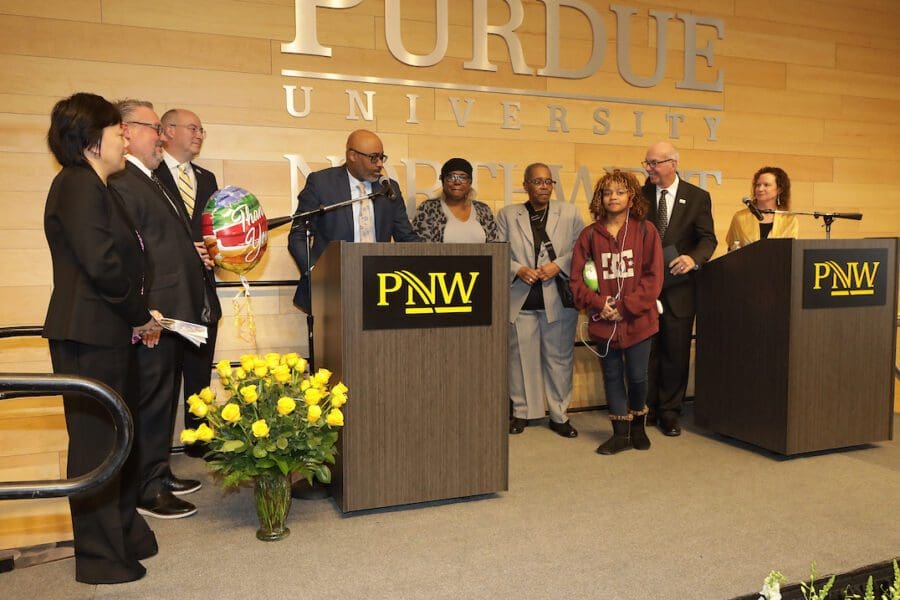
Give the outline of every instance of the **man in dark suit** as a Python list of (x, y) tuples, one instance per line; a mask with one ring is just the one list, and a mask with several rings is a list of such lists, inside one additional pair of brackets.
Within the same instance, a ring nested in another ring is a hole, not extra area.
[[(308, 313), (310, 306), (309, 271), (330, 241), (341, 240), (351, 242), (387, 242), (392, 239), (401, 242), (419, 241), (409, 222), (404, 200), (396, 182), (390, 180), (391, 192), (313, 217), (310, 232), (314, 239), (309, 257), (307, 255), (305, 223), (298, 219), (294, 221), (289, 237), (288, 248), (302, 273), (294, 299), (294, 304)], [(347, 139), (344, 166), (328, 168), (308, 175), (304, 190), (299, 195), (298, 213), (306, 212), (324, 205), (336, 204), (351, 198), (358, 198), (384, 189), (378, 181), (387, 156), (383, 153), (383, 143), (375, 133), (365, 130), (356, 130)]]
[[(205, 283), (211, 311), (207, 328), (208, 335), (207, 342), (199, 347), (184, 341), (182, 370), (184, 383), (184, 400), (211, 384), (211, 365), (214, 359), (218, 322), (221, 317), (221, 307), (216, 291), (216, 280), (212, 269), (214, 264), (206, 252), (201, 233), (203, 212), (207, 201), (218, 189), (217, 179), (213, 173), (196, 165), (192, 162), (200, 153), (206, 133), (198, 116), (191, 111), (178, 108), (166, 111), (160, 118), (163, 129), (163, 160), (154, 171), (172, 198), (183, 203), (183, 207), (190, 219), (192, 240), (206, 262)], [(202, 457), (208, 448), (205, 443), (186, 445), (185, 454), (196, 457)], [(184, 417), (184, 428), (196, 428), (202, 421), (190, 413), (185, 402)]]
[[(144, 284), (150, 304), (165, 316), (197, 323), (207, 322), (210, 311), (204, 280), (204, 263), (193, 243), (188, 219), (181, 203), (167, 194), (153, 173), (162, 158), (161, 123), (149, 102), (126, 100), (117, 104), (123, 118), (123, 132), (129, 143), (126, 169), (109, 179), (110, 186), (122, 199), (141, 236), (148, 263), (148, 277)], [(176, 371), (181, 360), (182, 340), (175, 334), (167, 332), (162, 335), (156, 348), (139, 347), (137, 353), (140, 413), (136, 422), (139, 458), (142, 483), (137, 512), (147, 516), (170, 519), (189, 516), (197, 511), (195, 506), (177, 497), (200, 489), (200, 481), (179, 479), (172, 475), (169, 465), (169, 450), (173, 430), (179, 378)]]
[(648, 149), (643, 163), (649, 177), (642, 190), (650, 206), (648, 218), (656, 224), (661, 236), (668, 272), (660, 300), (663, 306), (659, 332), (654, 338), (650, 356), (647, 405), (650, 411), (649, 422), (657, 421), (665, 436), (678, 436), (681, 432), (679, 421), (689, 376), (691, 341), (695, 312), (695, 291), (694, 272), (712, 256), (717, 244), (711, 210), (711, 199), (708, 192), (681, 179), (677, 172), (679, 154), (671, 143), (659, 142)]

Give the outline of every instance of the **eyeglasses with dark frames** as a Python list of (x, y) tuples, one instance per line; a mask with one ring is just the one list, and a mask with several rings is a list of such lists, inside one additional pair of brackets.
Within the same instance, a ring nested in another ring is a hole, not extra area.
[(163, 127), (160, 123), (154, 124), (145, 122), (137, 121), (126, 121), (126, 123), (132, 125), (132, 124), (141, 125), (149, 128), (154, 130), (158, 136), (161, 136), (163, 131)]
[(380, 161), (384, 163), (388, 161), (388, 156), (382, 153), (365, 153), (352, 148), (347, 149), (361, 156), (367, 157), (373, 165), (377, 164)]
[(660, 165), (665, 163), (673, 161), (675, 159), (669, 158), (662, 160), (644, 160), (641, 164), (646, 168), (655, 168)]
[(527, 180), (527, 184), (528, 183), (536, 187), (540, 187), (541, 185), (552, 186), (558, 183), (554, 180), (549, 178), (534, 178)]

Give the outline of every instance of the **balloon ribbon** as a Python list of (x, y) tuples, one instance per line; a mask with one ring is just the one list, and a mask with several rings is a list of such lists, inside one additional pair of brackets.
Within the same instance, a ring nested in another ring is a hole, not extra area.
[(249, 281), (241, 274), (240, 279), (242, 287), (235, 296), (232, 301), (232, 305), (234, 313), (234, 322), (238, 337), (244, 341), (253, 344), (254, 349), (256, 349), (256, 331), (255, 318), (252, 306)]

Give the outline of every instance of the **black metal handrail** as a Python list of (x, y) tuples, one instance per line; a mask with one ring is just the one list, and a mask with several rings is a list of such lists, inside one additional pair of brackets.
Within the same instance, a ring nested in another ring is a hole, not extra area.
[(133, 441), (133, 422), (131, 414), (121, 398), (114, 390), (99, 381), (75, 376), (63, 375), (39, 374), (0, 373), (0, 400), (60, 393), (79, 393), (97, 399), (112, 416), (115, 432), (115, 438), (112, 449), (103, 462), (88, 473), (69, 479), (0, 482), (0, 500), (63, 497), (91, 490), (105, 483), (121, 469), (131, 449)]

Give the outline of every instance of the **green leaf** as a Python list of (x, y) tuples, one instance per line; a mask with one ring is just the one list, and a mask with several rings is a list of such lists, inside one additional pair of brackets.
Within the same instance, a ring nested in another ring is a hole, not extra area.
[(268, 455), (268, 453), (265, 448), (261, 445), (253, 446), (252, 453), (254, 457), (259, 459), (264, 458)]
[(322, 483), (327, 484), (331, 483), (331, 470), (327, 465), (321, 464), (315, 466), (314, 469), (315, 475), (317, 480)]
[(289, 443), (286, 437), (279, 437), (276, 442), (276, 447), (280, 450), (285, 450), (288, 446)]
[(245, 442), (241, 440), (228, 440), (223, 443), (221, 450), (223, 452), (236, 452), (243, 451), (246, 447)]
[(287, 476), (290, 472), (290, 468), (286, 461), (278, 457), (272, 457), (274, 462), (278, 465), (279, 469), (283, 475)]

